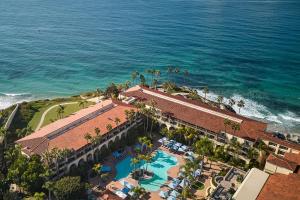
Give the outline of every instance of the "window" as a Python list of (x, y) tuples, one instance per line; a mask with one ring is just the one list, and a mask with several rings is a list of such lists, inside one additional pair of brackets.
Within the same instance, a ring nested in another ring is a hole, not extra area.
[(288, 150), (288, 148), (284, 146), (280, 145), (279, 148), (284, 150)]

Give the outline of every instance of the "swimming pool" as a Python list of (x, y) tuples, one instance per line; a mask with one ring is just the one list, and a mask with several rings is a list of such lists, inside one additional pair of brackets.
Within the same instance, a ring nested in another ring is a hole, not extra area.
[[(171, 167), (176, 166), (178, 162), (176, 157), (170, 155), (163, 151), (159, 150), (156, 154), (153, 159), (153, 162), (148, 165), (148, 170), (153, 172), (155, 174), (154, 175), (151, 179), (147, 180), (140, 181), (140, 185), (149, 191), (155, 191), (159, 190), (161, 185), (162, 185), (167, 181), (168, 177), (167, 172)], [(128, 156), (117, 164), (116, 167), (117, 174), (116, 176), (116, 180), (119, 180), (128, 176), (133, 169), (134, 168), (130, 165), (132, 156)], [(145, 167), (145, 165), (141, 163), (140, 167)]]

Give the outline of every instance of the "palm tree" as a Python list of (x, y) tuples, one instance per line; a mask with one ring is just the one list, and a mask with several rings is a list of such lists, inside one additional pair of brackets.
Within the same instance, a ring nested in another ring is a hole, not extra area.
[(233, 105), (235, 105), (235, 100), (231, 98), (229, 100), (229, 104), (232, 108)]
[(245, 106), (245, 102), (243, 100), (239, 100), (241, 101), (238, 101), (237, 105), (239, 108), (239, 112), (240, 114), (240, 109)]
[(107, 124), (106, 127), (106, 128), (109, 133), (112, 129), (112, 125), (111, 124)]
[(143, 86), (147, 85), (146, 84), (146, 80), (144, 76), (145, 75), (140, 74), (140, 84)]
[(59, 105), (58, 109), (57, 110), (57, 115), (61, 120), (63, 117), (63, 115), (65, 111), (65, 106), (63, 105)]
[(181, 199), (185, 200), (186, 199), (190, 198), (192, 195), (191, 190), (189, 186), (187, 186), (183, 187), (183, 188), (180, 195)]
[(233, 147), (234, 158), (236, 159), (242, 147), (240, 143), (238, 142), (236, 138), (232, 138), (230, 142), (232, 147)]
[(202, 156), (203, 160), (205, 156), (208, 157), (212, 156), (213, 154), (214, 147), (213, 142), (208, 139), (209, 138), (205, 136), (205, 137), (202, 138), (195, 143), (195, 148), (197, 153)]
[(137, 171), (136, 170), (136, 165), (141, 161), (136, 157), (135, 157), (131, 159), (131, 164), (133, 167), (133, 172)]
[(137, 71), (133, 71), (135, 72), (132, 72), (131, 77), (133, 84), (135, 84), (135, 81), (137, 77), (139, 74)]
[(153, 86), (156, 90), (157, 89), (158, 81), (157, 79), (154, 79), (152, 83), (152, 88)]
[(142, 199), (142, 198), (146, 193), (146, 191), (143, 187), (137, 186), (132, 190), (134, 194), (133, 194), (132, 198), (135, 199)]
[(101, 174), (101, 170), (103, 166), (99, 163), (98, 163), (94, 164), (94, 165), (92, 169), (97, 175), (100, 175)]
[(149, 114), (152, 119), (151, 121), (150, 136), (152, 139), (152, 132), (154, 121), (154, 120), (156, 113), (157, 112), (155, 107), (157, 104), (155, 100), (151, 99), (150, 102), (150, 110)]
[(223, 102), (224, 97), (220, 95), (217, 97), (217, 101), (220, 106)]
[(234, 136), (235, 134), (235, 132), (240, 130), (240, 124), (232, 122), (231, 124), (231, 128), (233, 131)]
[(118, 127), (121, 121), (118, 117), (115, 117), (114, 121), (117, 127)]
[(96, 136), (92, 138), (92, 143), (96, 144), (100, 144), (100, 143), (102, 139), (102, 135), (100, 135), (101, 131), (99, 128), (95, 128), (95, 131), (94, 129)]
[(84, 101), (79, 101), (79, 105), (78, 103), (79, 107), (84, 108)]
[(205, 100), (206, 98), (206, 97), (209, 92), (209, 88), (206, 86), (203, 88), (203, 92), (205, 96)]
[[(161, 75), (161, 71), (159, 70), (155, 70), (155, 77), (158, 79), (156, 80), (160, 80), (159, 79)], [(158, 82), (158, 81), (157, 81), (157, 82)]]
[(225, 132), (226, 133), (227, 132), (226, 127), (229, 125), (231, 125), (231, 121), (229, 119), (225, 118), (224, 120)]
[(130, 81), (126, 81), (124, 84), (124, 88), (125, 90), (129, 89), (130, 85), (131, 87), (131, 82)]
[(85, 138), (88, 144), (91, 140), (92, 138), (92, 137), (90, 133), (86, 133), (84, 136), (84, 140)]

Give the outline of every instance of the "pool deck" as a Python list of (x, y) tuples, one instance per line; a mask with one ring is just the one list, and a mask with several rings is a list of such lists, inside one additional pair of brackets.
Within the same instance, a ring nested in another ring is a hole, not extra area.
[[(168, 149), (162, 146), (158, 142), (154, 142), (153, 153), (158, 150), (161, 150), (170, 155), (176, 157), (178, 162), (176, 166), (172, 167), (167, 171), (168, 177), (168, 181), (160, 187), (159, 191), (149, 192), (146, 199), (157, 200), (162, 199), (159, 195), (160, 190), (164, 191), (169, 190), (168, 185), (171, 182), (172, 178), (176, 178), (180, 170), (180, 166), (185, 164), (184, 156), (181, 154), (173, 153)], [(114, 180), (114, 178), (116, 175), (116, 171), (115, 167), (118, 162), (128, 156), (133, 156), (135, 153), (132, 147), (127, 147), (124, 152), (123, 156), (117, 159), (112, 156), (108, 157), (105, 162), (101, 163), (112, 167), (112, 171), (110, 174), (109, 180), (105, 183), (102, 183), (102, 186), (111, 191), (117, 190), (121, 190), (123, 187), (119, 182)], [(211, 178), (214, 174), (219, 172), (225, 166), (221, 163), (217, 162), (212, 162), (211, 167), (209, 162), (205, 159), (204, 169), (200, 180), (204, 185), (204, 189), (195, 191), (195, 195), (199, 198), (203, 198), (207, 197), (207, 191), (211, 186)], [(127, 176), (124, 180), (137, 187), (138, 183), (139, 182)], [(99, 178), (98, 176), (90, 180), (90, 182), (93, 186), (99, 185)]]

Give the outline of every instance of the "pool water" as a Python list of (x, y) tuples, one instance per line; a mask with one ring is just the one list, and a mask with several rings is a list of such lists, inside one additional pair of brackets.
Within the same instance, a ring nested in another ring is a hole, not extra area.
[[(148, 191), (155, 191), (159, 190), (161, 185), (162, 185), (167, 181), (168, 177), (167, 172), (171, 167), (176, 166), (178, 162), (176, 157), (172, 156), (168, 154), (163, 151), (159, 150), (154, 157), (152, 163), (148, 164), (148, 171), (153, 171), (154, 175), (151, 179), (147, 180), (140, 181), (140, 185), (146, 189)], [(116, 167), (117, 174), (116, 176), (116, 180), (119, 180), (128, 176), (133, 169), (134, 168), (130, 165), (132, 156), (128, 156), (117, 164)], [(145, 168), (146, 164), (141, 163), (139, 167)]]

